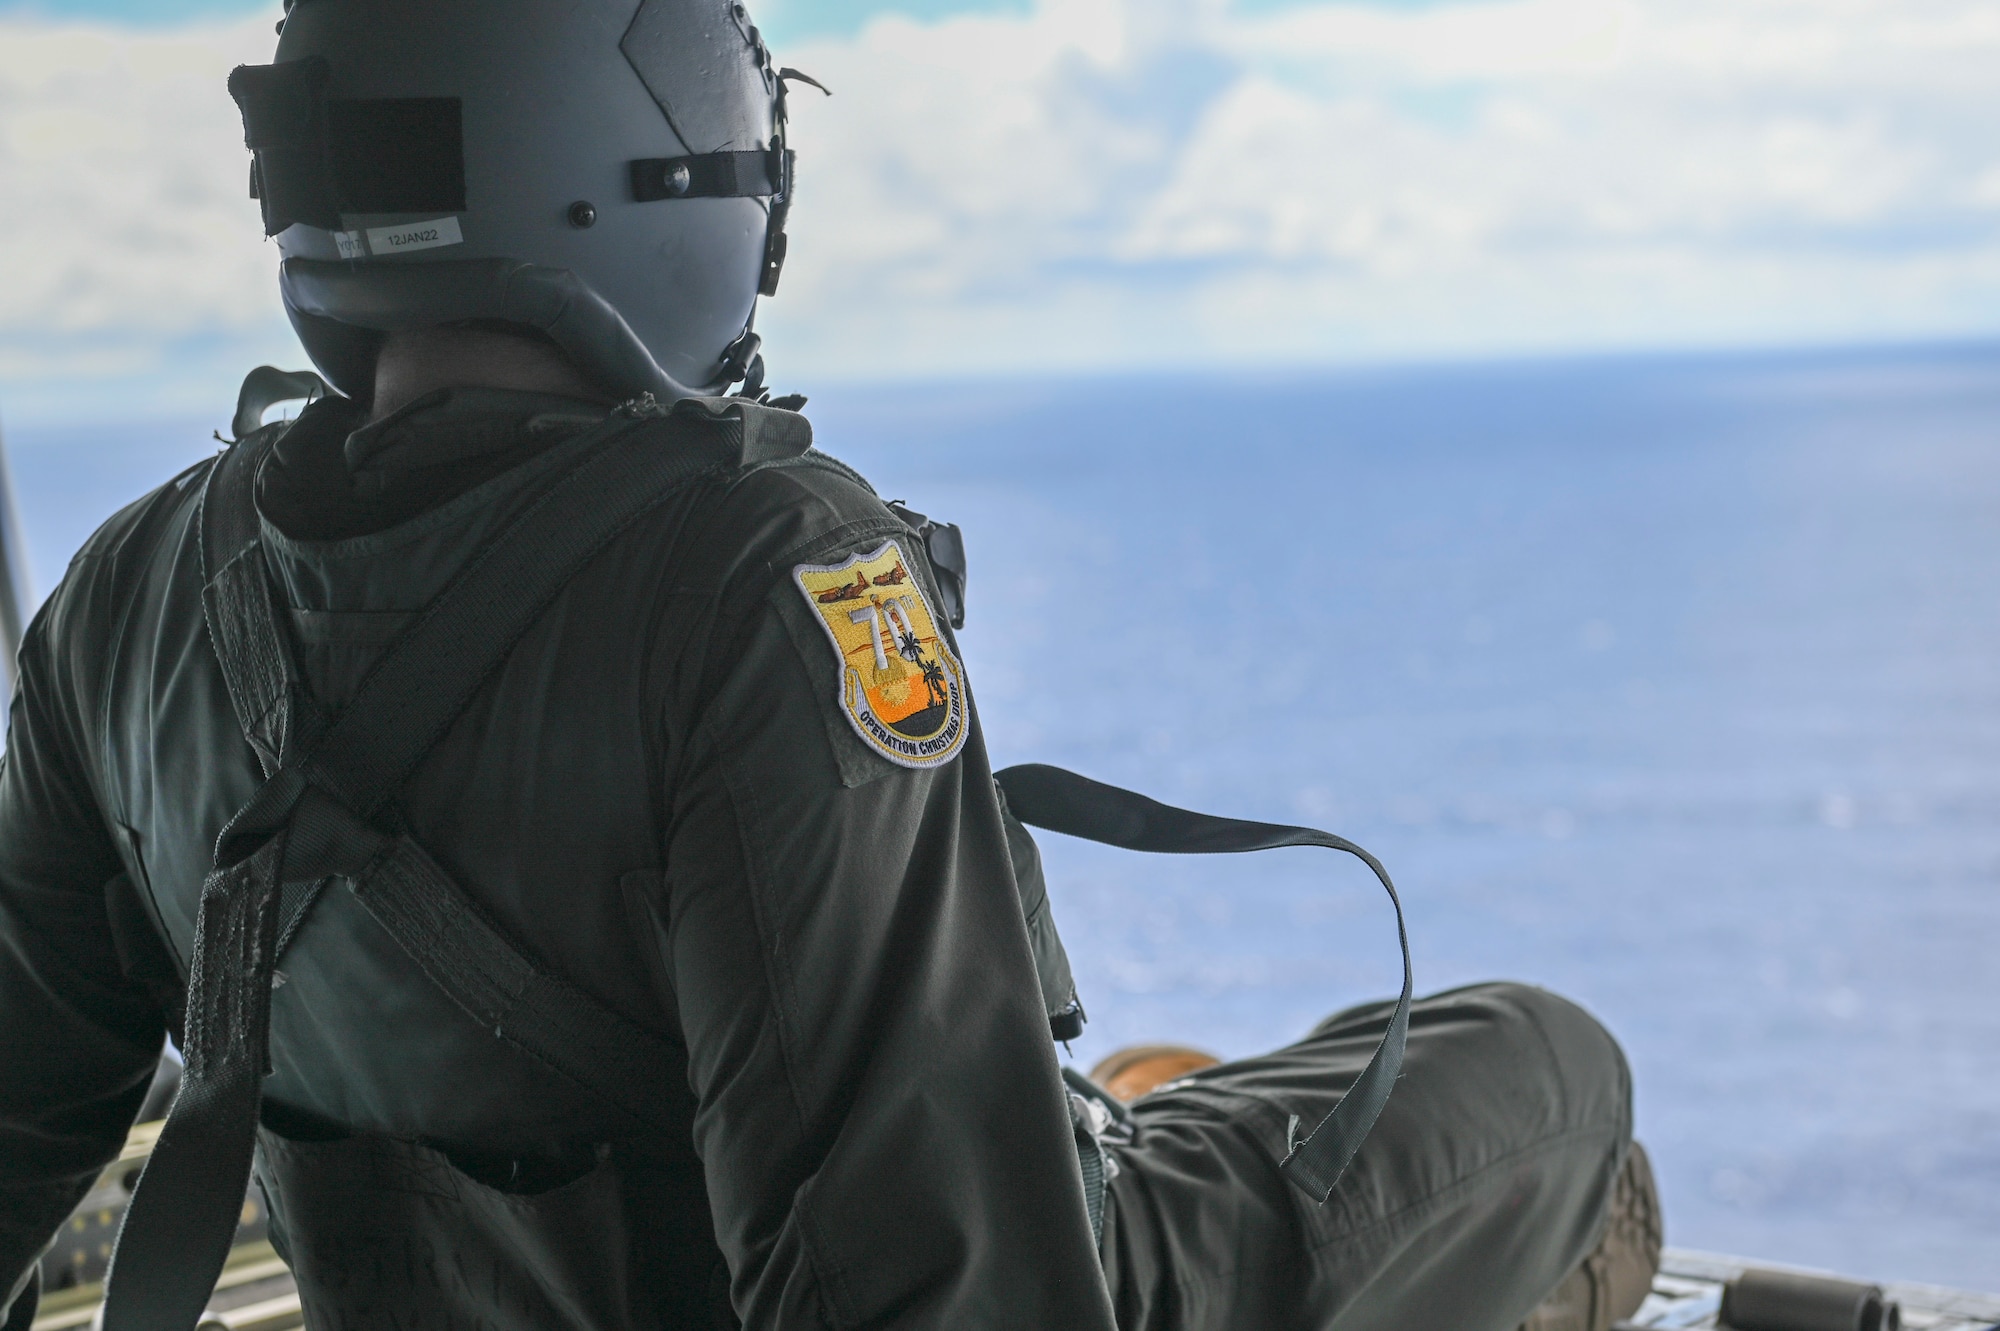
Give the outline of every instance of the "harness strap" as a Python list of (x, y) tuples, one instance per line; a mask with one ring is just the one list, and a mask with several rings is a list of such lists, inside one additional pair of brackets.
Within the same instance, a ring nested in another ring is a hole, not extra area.
[[(104, 1307), (104, 1331), (186, 1331), (196, 1325), (226, 1258), (248, 1180), (268, 1053), (272, 983), (278, 957), (325, 880), (343, 876), (360, 901), (441, 989), (488, 1030), (656, 1132), (683, 1125), (661, 1123), (652, 1089), (685, 1080), (685, 1053), (551, 972), (504, 935), (416, 841), (380, 831), (371, 823), (559, 592), (605, 546), (696, 478), (741, 462), (750, 430), (662, 429), (617, 417), (559, 447), (572, 456), (559, 477), (464, 567), (376, 664), (342, 714), (324, 722), (303, 685), (277, 617), (254, 504), (255, 475), (281, 430), (263, 429), (230, 449), (212, 470), (202, 501), (202, 546), (209, 631), (243, 732), (266, 767), (267, 780), (222, 830), (202, 894), (189, 980), (184, 1081), (121, 1226)], [(676, 409), (675, 415), (718, 414), (704, 401)]]
[(277, 772), (296, 706), (300, 682), (283, 633), (276, 622), (254, 501), (255, 476), (282, 430), (264, 427), (249, 435), (214, 463), (201, 499), (203, 602), (205, 620), (241, 730), (258, 757), (267, 778)]
[(1342, 851), (1360, 858), (1382, 883), (1394, 906), (1403, 963), (1403, 987), (1388, 1028), (1361, 1074), (1333, 1110), (1306, 1136), (1288, 1141), (1281, 1169), (1287, 1178), (1323, 1206), (1389, 1100), (1404, 1057), (1413, 988), (1412, 968), (1402, 906), (1386, 870), (1369, 852), (1342, 837), (1315, 829), (1228, 819), (1185, 810), (1048, 765), (1026, 763), (995, 774), (1016, 817), (1033, 826), (1131, 850), (1191, 854), (1233, 853), (1312, 845)]

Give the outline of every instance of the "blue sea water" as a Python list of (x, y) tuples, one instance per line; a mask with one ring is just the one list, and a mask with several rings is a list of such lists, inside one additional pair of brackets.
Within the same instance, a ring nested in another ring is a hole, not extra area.
[[(1637, 1075), (1639, 1124), (1662, 1180), (1671, 1242), (1895, 1278), (2000, 1288), (2000, 570), (2000, 347), (1458, 367), (1276, 376), (1221, 386), (1165, 378), (822, 390), (810, 408), (823, 446), (868, 472), (885, 494), (964, 525), (972, 564), (965, 652), (996, 763), (1049, 760), (1215, 813), (1326, 826), (1385, 858), (1406, 896), (1420, 988), (1509, 976), (1559, 989), (1594, 1010), (1624, 1041)], [(1140, 857), (1047, 837), (1052, 895), (1091, 1017), (1079, 1064), (1130, 1041), (1173, 1039), (1240, 1056), (1287, 1042), (1337, 1006), (1387, 993), (1396, 981), (1391, 913), (1365, 869), (1319, 851), (1200, 861)], [(203, 454), (212, 422), (18, 431), (9, 441), (34, 551), (49, 576), (105, 512)]]

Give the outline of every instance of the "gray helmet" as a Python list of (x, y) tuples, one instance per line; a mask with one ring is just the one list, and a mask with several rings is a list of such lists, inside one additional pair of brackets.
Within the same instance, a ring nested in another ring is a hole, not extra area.
[(253, 156), (251, 188), (282, 254), (281, 297), (306, 351), (336, 389), (363, 402), (373, 397), (373, 365), (385, 332), (437, 324), (493, 319), (540, 328), (606, 390), (620, 397), (650, 392), (663, 399), (719, 393), (740, 379), (757, 392), (763, 371), (752, 326), (757, 295), (774, 293), (783, 261), (793, 159), (784, 144), (785, 86), (743, 4), (730, 0), (288, 0), (274, 65), (238, 67), (229, 79)]

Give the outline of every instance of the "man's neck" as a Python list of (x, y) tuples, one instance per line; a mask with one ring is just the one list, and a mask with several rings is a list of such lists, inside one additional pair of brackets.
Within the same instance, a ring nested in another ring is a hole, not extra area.
[(556, 345), (545, 340), (491, 329), (441, 326), (389, 334), (377, 358), (372, 421), (387, 417), (426, 394), (445, 388), (499, 388), (552, 394), (592, 401), (609, 400)]

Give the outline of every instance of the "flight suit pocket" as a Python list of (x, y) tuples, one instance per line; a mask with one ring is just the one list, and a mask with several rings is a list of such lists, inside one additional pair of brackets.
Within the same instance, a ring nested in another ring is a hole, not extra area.
[(386, 1326), (462, 1327), (529, 1326), (557, 1331), (656, 1331), (662, 1325), (634, 1284), (630, 1235), (618, 1167), (609, 1150), (600, 1149), (595, 1168), (558, 1186), (534, 1193), (504, 1191), (471, 1178), (440, 1151), (416, 1142), (364, 1134), (331, 1141), (297, 1141), (261, 1130), (259, 1172), (301, 1290), (311, 1331), (371, 1331)]

